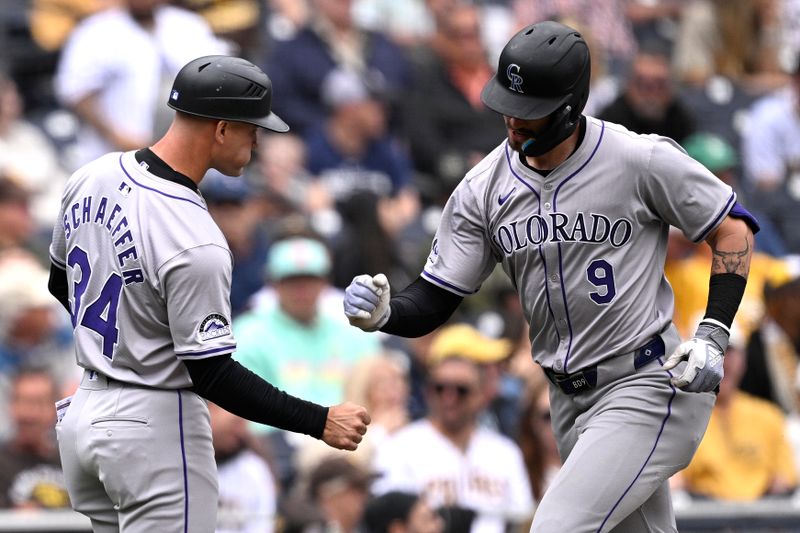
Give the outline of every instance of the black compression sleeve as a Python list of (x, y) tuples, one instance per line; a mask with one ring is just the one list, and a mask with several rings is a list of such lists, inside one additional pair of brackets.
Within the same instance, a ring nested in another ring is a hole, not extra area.
[(733, 273), (721, 273), (710, 276), (709, 295), (705, 318), (712, 318), (730, 327), (733, 322), (734, 318), (739, 306), (745, 290), (747, 280), (740, 275)]
[(51, 263), (48, 285), (49, 292), (63, 305), (68, 312), (70, 312), (68, 289), (68, 281), (67, 279), (66, 270), (62, 269)]
[(328, 409), (317, 404), (294, 397), (278, 389), (235, 361), (228, 354), (199, 360), (184, 361), (194, 384), (193, 391), (230, 412), (246, 419), (318, 438), (322, 437), (327, 417)]
[(419, 277), (414, 282), (390, 299), (390, 317), (386, 324), (380, 329), (384, 332), (404, 337), (418, 337), (428, 334), (446, 322), (464, 299)]

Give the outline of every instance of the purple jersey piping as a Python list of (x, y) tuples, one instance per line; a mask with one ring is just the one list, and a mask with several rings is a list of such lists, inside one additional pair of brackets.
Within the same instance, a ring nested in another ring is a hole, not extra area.
[(119, 159), (119, 163), (121, 168), (127, 177), (137, 186), (157, 193), (170, 198), (179, 200), (187, 202), (200, 208), (204, 210), (207, 210), (205, 206), (190, 199), (179, 196), (169, 194), (152, 187), (147, 186), (141, 183), (137, 182), (125, 168), (122, 162), (122, 156), (125, 154), (121, 154)]
[(181, 357), (195, 357), (217, 353), (224, 352), (230, 352), (236, 350), (236, 344), (223, 347), (207, 350), (200, 352), (176, 352), (176, 356)]
[(54, 257), (52, 254), (49, 254), (50, 259), (53, 264), (57, 267), (58, 267), (62, 270), (66, 270), (66, 263), (63, 262)]
[[(512, 165), (509, 150), (508, 142), (505, 143), (505, 154), (509, 170), (513, 176), (535, 194), (539, 204), (537, 213), (541, 216), (541, 199), (539, 194), (532, 185), (525, 181), (522, 177), (517, 174)], [(556, 322), (555, 316), (552, 309), (549, 294), (549, 289), (547, 285), (547, 268), (541, 245), (539, 245), (538, 249), (544, 270), (545, 276), (544, 281), (545, 295), (549, 313), (555, 326)], [(560, 345), (561, 339), (557, 327), (555, 327), (558, 342)]]
[[(671, 406), (673, 401), (676, 396), (677, 392), (676, 388), (670, 382), (670, 388), (673, 390), (667, 405), (667, 412), (662, 422), (658, 433), (656, 439), (648, 456), (645, 460), (637, 474), (608, 513), (598, 529), (596, 533), (600, 533), (603, 528), (610, 517), (640, 476), (654, 453), (661, 436), (662, 435), (666, 424), (671, 415)], [(658, 362), (663, 365), (663, 359), (658, 357)], [(666, 371), (671, 378), (672, 372)]]
[(178, 389), (179, 424), (180, 441), (181, 445), (182, 464), (184, 485), (184, 533), (188, 533), (189, 509), (188, 479), (186, 454), (184, 438), (182, 400), (181, 391)]
[[(573, 331), (569, 314), (565, 283), (564, 282), (561, 246), (559, 242), (558, 247), (559, 269), (559, 282), (561, 289), (568, 328), (570, 338), (564, 363), (564, 372), (569, 373), (568, 367), (573, 337)], [(555, 212), (557, 208), (557, 195), (562, 186), (583, 170), (586, 166), (594, 157), (603, 139), (605, 126), (605, 121), (600, 121), (601, 127), (601, 131), (597, 142), (590, 155), (579, 168), (559, 183), (554, 192), (552, 205)]]
[(721, 219), (728, 214), (728, 213), (732, 208), (736, 199), (736, 193), (732, 193), (723, 209), (722, 209), (710, 224), (706, 226), (706, 228), (702, 230), (698, 237), (694, 241), (695, 243), (699, 243), (719, 224)]
[(510, 171), (513, 176), (532, 192), (536, 195), (537, 199), (541, 199), (539, 194), (532, 185), (527, 182), (524, 178), (517, 174), (513, 168), (510, 156), (508, 142), (506, 142), (505, 147), (505, 153), (508, 166)]
[(467, 296), (473, 294), (478, 291), (469, 291), (458, 287), (436, 276), (425, 270), (421, 273), (426, 277), (433, 281), (461, 294)]

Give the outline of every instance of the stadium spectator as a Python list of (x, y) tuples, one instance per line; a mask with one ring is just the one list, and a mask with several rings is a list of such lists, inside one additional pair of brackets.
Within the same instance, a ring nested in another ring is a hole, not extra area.
[[(675, 299), (673, 320), (683, 338), (690, 338), (698, 321), (702, 318), (706, 308), (709, 282), (708, 273), (708, 264), (711, 259), (711, 250), (706, 246), (693, 243), (678, 231), (670, 231), (667, 258), (665, 265), (665, 275), (673, 290)], [(774, 257), (757, 250), (752, 254), (748, 282), (735, 321), (745, 337), (759, 325), (765, 313), (764, 289), (769, 280), (779, 276), (788, 276), (799, 271), (798, 257)]]
[(327, 249), (321, 242), (307, 238), (291, 238), (277, 241), (271, 246), (266, 264), (266, 273), (276, 292), (278, 305), (271, 308), (245, 313), (233, 322), (238, 345), (235, 358), (245, 366), (279, 388), (287, 392), (324, 405), (334, 405), (342, 400), (344, 383), (356, 362), (381, 350), (379, 337), (354, 330), (338, 316), (332, 316), (319, 310), (319, 296), (327, 286), (331, 265)]
[[(481, 393), (483, 397), (483, 404), (479, 419), (479, 424), (509, 436), (511, 428), (519, 414), (517, 408), (518, 398), (506, 398), (501, 395), (501, 383), (506, 372), (502, 365), (512, 353), (512, 343), (507, 339), (495, 339), (487, 336), (471, 325), (464, 322), (453, 322), (440, 328), (431, 342), (428, 356), (431, 360), (438, 361), (451, 357), (460, 357), (465, 358), (480, 366), (482, 377)], [(506, 403), (513, 403), (513, 412), (506, 413)]]
[[(741, 178), (741, 167), (737, 151), (734, 147), (721, 136), (710, 132), (703, 131), (691, 135), (684, 140), (682, 144), (688, 154), (715, 174), (719, 179), (732, 187), (737, 194), (737, 201), (750, 205), (755, 202), (748, 202), (748, 195)], [(755, 245), (760, 252), (778, 257), (788, 254), (782, 238), (770, 221), (769, 217), (755, 204), (750, 210), (759, 221), (761, 229), (755, 237)]]
[(431, 358), (427, 395), (429, 413), (426, 418), (413, 422), (389, 438), (376, 453), (374, 467), (381, 476), (374, 482), (373, 489), (376, 494), (397, 490), (423, 494), (428, 504), (436, 508), (447, 504), (476, 513), (469, 529), (452, 529), (456, 531), (489, 533), (506, 531), (507, 525), (528, 521), (533, 513), (532, 493), (525, 471), (521, 452), (514, 442), (495, 431), (479, 426), (478, 417), (485, 405), (485, 370), (467, 355), (463, 356), (448, 355), (441, 359)]
[(296, 213), (312, 215), (319, 212), (333, 209), (330, 195), (323, 184), (313, 178), (307, 168), (307, 150), (304, 140), (299, 136), (290, 132), (281, 134), (267, 133), (262, 134), (258, 142), (256, 184), (263, 192), (261, 198), (265, 204), (262, 210), (266, 217), (281, 217)]
[(370, 494), (370, 486), (375, 476), (372, 472), (344, 457), (325, 458), (308, 472), (307, 479), (301, 486), (306, 487), (309, 502), (317, 508), (320, 514), (321, 527), (317, 531), (344, 533), (366, 533), (363, 524), (363, 516)]
[(398, 141), (388, 130), (386, 102), (387, 89), (382, 79), (376, 73), (362, 74), (349, 68), (335, 68), (325, 77), (321, 90), (322, 100), (330, 111), (329, 117), (306, 131), (307, 167), (310, 173), (325, 184), (335, 204), (347, 203), (358, 192), (365, 192), (380, 198), (390, 198), (391, 222), (399, 228), (405, 227), (418, 212), (416, 192), (411, 185), (411, 161), (401, 148)]
[[(345, 381), (357, 361), (382, 351), (380, 338), (351, 328), (341, 314), (341, 295), (335, 298), (335, 311), (330, 310), (327, 301), (332, 299), (329, 282), (331, 260), (325, 245), (321, 241), (308, 237), (291, 237), (275, 241), (269, 249), (265, 270), (267, 279), (275, 296), (259, 295), (259, 303), (233, 320), (233, 326), (237, 341), (237, 350), (234, 356), (240, 363), (285, 392), (316, 402), (339, 402), (343, 399)], [(297, 470), (295, 462), (297, 450), (308, 443), (310, 439), (256, 424), (250, 427), (274, 451), (276, 475), (281, 485), (287, 487), (294, 483)]]
[(519, 431), (517, 437), (517, 441), (522, 451), (525, 466), (530, 482), (534, 499), (540, 501), (553, 478), (560, 468), (562, 463), (559, 454), (556, 441), (551, 424), (548, 380), (539, 369), (535, 378), (530, 381), (521, 402)]
[(254, 62), (260, 49), (265, 44), (260, 25), (263, 19), (263, 2), (259, 0), (173, 0), (174, 4), (187, 8), (198, 13), (207, 21), (215, 35), (231, 44), (234, 49), (231, 53)]
[(308, 470), (310, 465), (317, 464), (324, 456), (343, 455), (365, 467), (370, 467), (376, 452), (390, 436), (406, 426), (410, 420), (408, 409), (408, 382), (406, 369), (398, 354), (387, 352), (369, 356), (356, 362), (353, 366), (344, 383), (344, 400), (358, 402), (366, 408), (371, 418), (370, 428), (355, 452), (333, 450), (318, 445), (316, 441), (307, 440), (296, 451), (295, 462), (299, 471)]
[(30, 208), (30, 191), (23, 186), (15, 179), (0, 172), (0, 251), (14, 250), (29, 245), (34, 233), (35, 226)]
[(260, 452), (256, 451), (258, 445), (249, 433), (245, 420), (232, 414), (213, 403), (209, 403), (213, 443), (219, 478), (219, 515), (216, 533), (272, 533), (276, 526), (277, 500), (278, 496), (276, 482), (269, 465)]
[[(25, 118), (22, 98), (15, 83), (11, 78), (0, 72), (0, 173), (13, 177), (24, 188), (30, 192), (30, 213), (36, 227), (36, 233), (49, 239), (60, 203), (61, 192), (67, 178), (67, 173), (61, 166), (58, 153), (54, 145), (41, 129)], [(24, 221), (24, 215), (18, 218)]]
[(0, 254), (0, 373), (13, 373), (21, 368), (29, 366), (46, 367), (62, 379), (68, 380), (75, 377), (71, 325), (60, 312), (56, 311), (58, 304), (48, 292), (48, 273), (30, 253), (21, 249)]
[(597, 116), (601, 119), (620, 124), (637, 133), (644, 134), (657, 134), (671, 138), (679, 143), (695, 131), (695, 120), (676, 93), (674, 81), (671, 77), (669, 60), (665, 50), (655, 47), (651, 48), (642, 46), (631, 62), (622, 94)]
[(372, 499), (367, 505), (364, 515), (364, 523), (366, 524), (368, 533), (444, 533), (444, 521), (418, 494), (396, 491), (392, 491)]
[[(384, 33), (395, 43), (407, 49), (427, 40), (434, 31), (435, 23), (435, 15), (430, 6), (435, 3), (429, 0), (408, 0), (401, 2), (390, 0), (354, 0), (353, 5), (353, 18), (359, 26)], [(457, 0), (446, 0), (440, 3), (454, 4)]]
[(59, 51), (76, 25), (83, 19), (108, 7), (113, 0), (34, 0), (32, 4), (30, 14), (30, 27), (31, 35), (37, 45), (46, 51), (55, 52)]
[(758, 100), (752, 107), (742, 141), (742, 152), (746, 182), (752, 193), (752, 202), (762, 210), (777, 229), (784, 241), (789, 253), (800, 253), (800, 233), (796, 229), (800, 223), (800, 64), (799, 55), (789, 82), (785, 87)]
[(246, 177), (231, 177), (223, 175), (214, 170), (210, 170), (201, 182), (200, 190), (207, 203), (209, 212), (223, 233), (233, 256), (233, 264), (230, 299), (232, 314), (236, 316), (247, 310), (250, 299), (264, 284), (263, 267), (271, 239), (264, 221), (262, 206), (257, 200), (254, 188)]
[(480, 99), (480, 93), (484, 84), (494, 73), (481, 39), (480, 9), (476, 6), (457, 2), (446, 16), (438, 19), (435, 33), (430, 40), (416, 47), (411, 54), (414, 73), (413, 87), (403, 102), (403, 114), (404, 136), (408, 141), (415, 168), (420, 174), (418, 181), (425, 202), (441, 205), (467, 170), (494, 149), (505, 133), (502, 119), (484, 106)]
[[(630, 2), (623, 0), (540, 0), (533, 2), (526, 0), (513, 0), (512, 2), (518, 24), (512, 33), (531, 23), (547, 20), (561, 20), (568, 19), (575, 22), (583, 28), (587, 28), (597, 45), (596, 49), (607, 61), (606, 69), (615, 77), (632, 58), (636, 50), (636, 43), (630, 18), (626, 15), (630, 5), (644, 2)], [(646, 12), (638, 11), (637, 18), (641, 20), (650, 15)], [(653, 2), (646, 2), (652, 6)]]
[(274, 111), (286, 120), (294, 132), (303, 135), (312, 126), (320, 124), (328, 114), (322, 99), (321, 92), (323, 81), (332, 69), (338, 66), (364, 73), (371, 71), (380, 72), (386, 83), (391, 95), (398, 95), (407, 89), (410, 83), (410, 69), (403, 50), (393, 43), (383, 34), (358, 28), (354, 23), (351, 12), (352, 0), (310, 0), (310, 19), (289, 39), (275, 42), (266, 55), (265, 64), (273, 84), (274, 94)]
[(751, 333), (747, 349), (747, 369), (740, 385), (743, 391), (776, 404), (786, 413), (796, 418), (800, 415), (800, 392), (798, 388), (798, 361), (800, 361), (800, 279), (796, 273), (781, 272), (776, 269), (764, 287), (764, 300), (766, 312), (756, 330)]
[(739, 390), (739, 384), (745, 370), (746, 358), (743, 340), (734, 330), (724, 358), (724, 375), (706, 432), (689, 466), (678, 474), (684, 484), (684, 488), (689, 494), (720, 500), (751, 501), (767, 496), (788, 496), (797, 485), (797, 475), (790, 445), (786, 433), (786, 419), (775, 405)]
[(0, 508), (35, 509), (69, 509), (69, 497), (63, 480), (54, 428), (56, 421), (56, 411), (53, 405), (60, 396), (58, 385), (52, 375), (45, 370), (32, 368), (18, 371), (13, 377), (10, 411), (14, 432), (12, 438), (0, 448)]
[(759, 93), (775, 88), (777, 84), (783, 83), (783, 74), (780, 69), (779, 52), (781, 41), (780, 28), (781, 0), (696, 0), (685, 4), (677, 34), (673, 58), (674, 70), (680, 82), (702, 85), (715, 74), (744, 83), (749, 91)]
[(227, 45), (215, 37), (203, 18), (187, 10), (170, 5), (164, 0), (122, 0), (119, 5), (105, 9), (82, 20), (71, 33), (61, 54), (55, 79), (56, 94), (63, 105), (73, 111), (82, 122), (82, 129), (77, 138), (76, 155), (70, 170), (108, 152), (141, 148), (165, 131), (171, 119), (168, 109), (161, 103), (167, 99), (169, 84), (182, 66), (199, 56), (210, 54), (225, 54), (228, 50)]

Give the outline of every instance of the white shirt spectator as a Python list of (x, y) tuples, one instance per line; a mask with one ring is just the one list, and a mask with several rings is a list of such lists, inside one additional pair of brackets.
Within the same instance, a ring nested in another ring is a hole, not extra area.
[[(206, 21), (198, 15), (187, 10), (167, 5), (155, 7), (153, 28), (149, 30), (137, 23), (126, 9), (112, 8), (88, 17), (77, 26), (70, 36), (62, 53), (55, 79), (56, 95), (64, 105), (72, 106), (94, 93), (98, 99), (98, 112), (109, 125), (126, 137), (140, 139), (146, 143), (155, 137), (155, 122), (157, 113), (166, 108), (167, 91), (163, 80), (171, 80), (184, 64), (199, 56), (228, 53), (228, 45), (215, 37)], [(92, 128), (85, 124), (79, 135), (76, 158), (72, 166), (77, 167), (106, 153), (117, 149)]]
[(219, 516), (216, 533), (272, 533), (275, 527), (276, 503), (277, 498), (276, 483), (271, 471), (265, 461), (251, 450), (244, 450), (236, 456), (218, 465), (219, 487)]
[(743, 132), (743, 154), (746, 176), (755, 185), (767, 186), (780, 184), (788, 180), (789, 191), (795, 199), (800, 199), (800, 133), (800, 106), (798, 93), (788, 87), (755, 102)]
[(376, 451), (375, 470), (383, 475), (371, 486), (377, 495), (396, 489), (422, 494), (433, 508), (453, 504), (476, 511), (477, 515), (472, 525), (471, 533), (504, 533), (506, 520), (518, 523), (532, 518), (534, 507), (532, 494), (520, 450), (511, 440), (496, 432), (483, 428), (476, 429), (466, 450), (462, 452), (427, 420), (419, 420), (402, 429), (385, 441)]

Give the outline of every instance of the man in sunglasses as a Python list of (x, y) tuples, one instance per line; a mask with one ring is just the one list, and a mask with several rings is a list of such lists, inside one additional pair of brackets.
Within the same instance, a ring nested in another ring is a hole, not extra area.
[(433, 338), (429, 354), (429, 370), (426, 392), (429, 414), (396, 433), (376, 451), (375, 469), (383, 474), (372, 487), (379, 494), (394, 490), (407, 491), (424, 494), (428, 504), (435, 508), (447, 508), (448, 531), (471, 531), (463, 521), (471, 519), (471, 530), (489, 533), (506, 531), (506, 527), (530, 520), (533, 512), (532, 492), (524, 467), (521, 452), (514, 442), (494, 430), (479, 426), (478, 418), (486, 403), (487, 364), (500, 360), (510, 353), (511, 347), (508, 341), (487, 338), (470, 326), (459, 324), (445, 327)]

